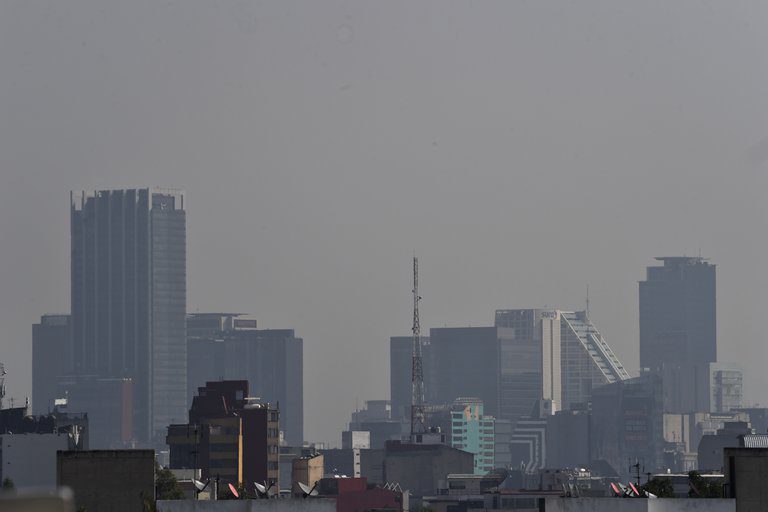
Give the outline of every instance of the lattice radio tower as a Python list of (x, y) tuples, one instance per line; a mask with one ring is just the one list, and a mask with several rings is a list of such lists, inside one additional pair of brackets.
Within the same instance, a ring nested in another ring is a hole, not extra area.
[(422, 350), (420, 334), (419, 303), (421, 299), (418, 290), (418, 258), (413, 256), (413, 324), (412, 328), (413, 336), (412, 359), (412, 391), (411, 414), (411, 425), (410, 432), (411, 442), (415, 442), (417, 434), (422, 434), (426, 432), (426, 420), (425, 409)]

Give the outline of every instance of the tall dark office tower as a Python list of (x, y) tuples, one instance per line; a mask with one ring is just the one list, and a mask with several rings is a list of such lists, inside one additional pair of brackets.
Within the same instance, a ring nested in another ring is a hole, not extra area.
[(59, 398), (57, 387), (59, 376), (69, 373), (71, 365), (71, 315), (43, 315), (40, 320), (40, 324), (33, 324), (32, 359), (32, 413), (36, 415), (46, 414), (52, 410), (54, 403), (54, 399)]
[(663, 262), (663, 266), (647, 267), (647, 280), (639, 282), (640, 356), (640, 364), (642, 368), (657, 369), (664, 364), (676, 365), (681, 364), (710, 363), (716, 361), (716, 277), (715, 266), (708, 263), (701, 257), (659, 257), (655, 259)]
[(182, 422), (186, 416), (186, 225), (183, 192), (155, 188), (71, 193), (71, 297), (73, 340), (72, 355), (74, 374), (111, 378), (129, 378), (133, 379), (134, 433), (139, 442), (163, 441), (168, 424)]

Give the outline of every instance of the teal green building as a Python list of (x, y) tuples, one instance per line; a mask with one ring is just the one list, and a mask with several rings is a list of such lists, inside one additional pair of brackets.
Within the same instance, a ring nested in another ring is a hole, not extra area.
[(451, 446), (474, 454), (474, 474), (483, 475), (494, 469), (495, 439), (494, 429), (495, 417), (483, 415), (483, 401), (477, 398), (457, 398), (451, 408)]

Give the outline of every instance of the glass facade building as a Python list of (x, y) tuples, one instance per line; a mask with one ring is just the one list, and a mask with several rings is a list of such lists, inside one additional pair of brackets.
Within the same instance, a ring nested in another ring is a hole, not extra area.
[(186, 226), (184, 194), (180, 191), (153, 189), (130, 189), (71, 193), (71, 244), (72, 370), (74, 374), (114, 378), (131, 378), (134, 384), (134, 435), (142, 443), (162, 439), (168, 425), (186, 418)]
[(561, 341), (560, 314), (559, 310), (541, 309), (521, 309), (517, 310), (497, 310), (495, 316), (496, 328), (504, 328), (505, 335), (500, 341), (500, 368), (499, 385), (501, 389), (501, 397), (499, 417), (512, 420), (513, 424), (520, 418), (530, 413), (531, 409), (538, 400), (552, 400), (558, 407), (561, 403)]
[(568, 410), (579, 404), (585, 404), (590, 400), (593, 388), (631, 378), (628, 373), (611, 348), (591, 321), (585, 311), (575, 312), (561, 311), (561, 365), (562, 403), (558, 404), (562, 410)]
[(700, 257), (657, 257), (664, 265), (648, 267), (646, 280), (639, 282), (640, 351), (640, 367), (657, 370), (664, 364), (709, 363), (717, 361), (716, 338), (716, 267)]

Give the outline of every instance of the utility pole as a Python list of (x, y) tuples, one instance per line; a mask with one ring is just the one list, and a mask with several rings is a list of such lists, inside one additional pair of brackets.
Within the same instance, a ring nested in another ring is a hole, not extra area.
[(418, 259), (415, 255), (413, 258), (413, 324), (412, 328), (413, 336), (412, 361), (412, 394), (410, 440), (412, 443), (416, 442), (417, 436), (426, 432), (426, 423), (424, 389), (423, 371), (422, 348), (420, 334), (419, 303), (421, 299), (418, 290)]

